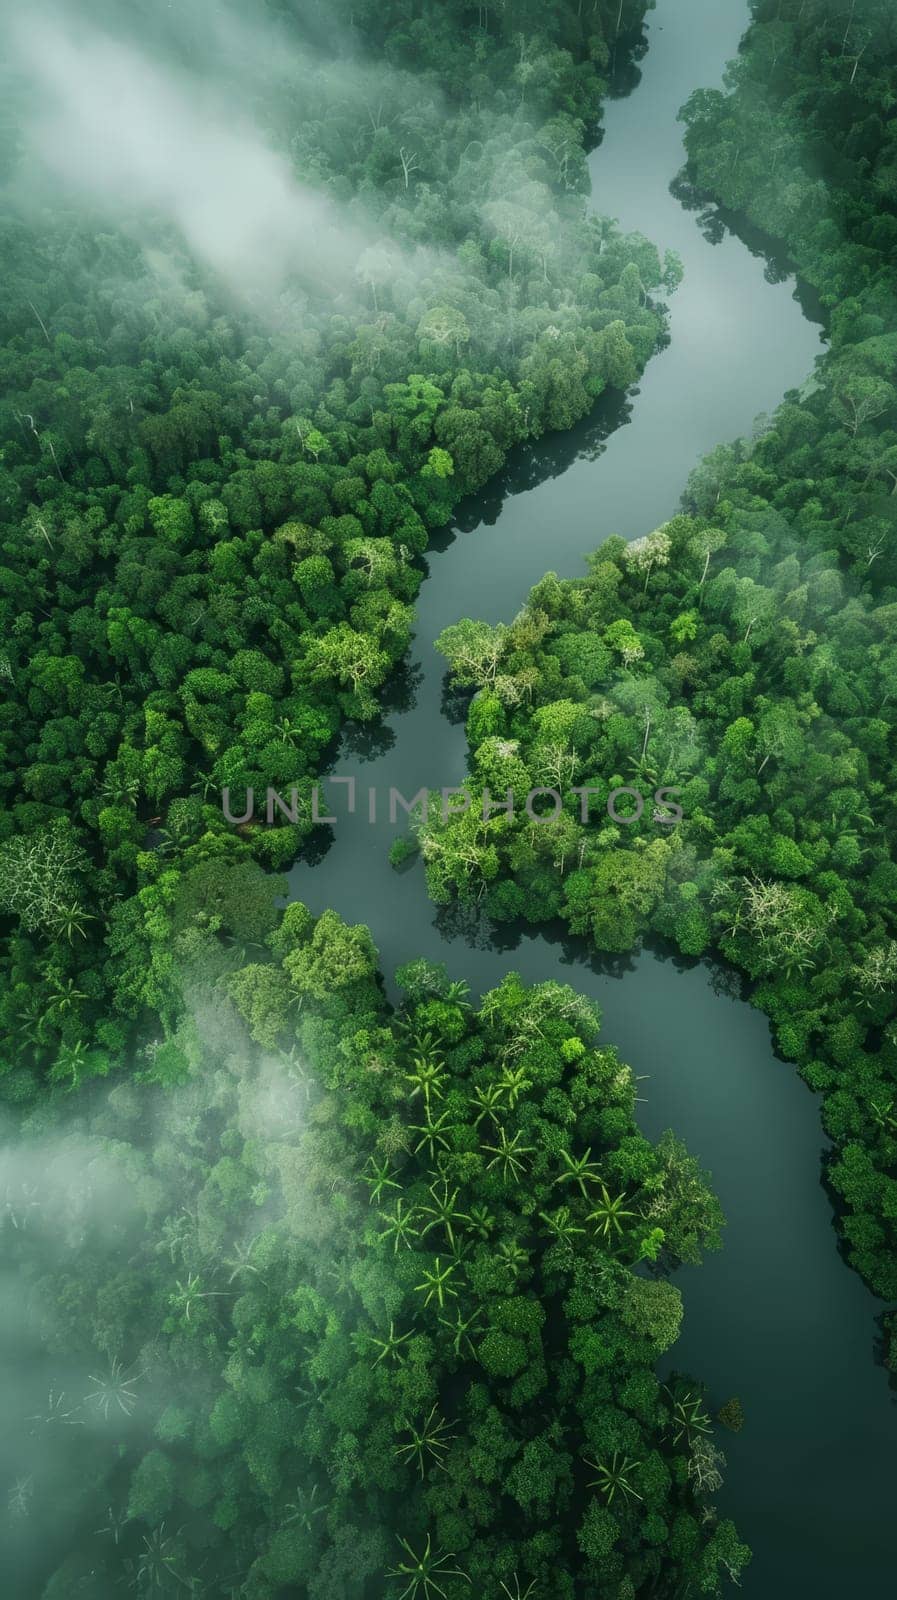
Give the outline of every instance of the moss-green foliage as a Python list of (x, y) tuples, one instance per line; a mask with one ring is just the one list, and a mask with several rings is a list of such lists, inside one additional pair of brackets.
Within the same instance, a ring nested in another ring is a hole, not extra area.
[[(77, 1154), (98, 1185), (54, 1243), (57, 1216), (71, 1209), (63, 1136), (36, 1185), (8, 1199), (29, 1206), (29, 1226), (6, 1230), (27, 1323), (45, 1352), (48, 1383), (65, 1370), (65, 1420), (32, 1424), (53, 1458), (37, 1454), (31, 1516), (60, 1519), (102, 1588), (155, 1562), (173, 1583), (202, 1578), (209, 1594), (238, 1593), (264, 1600), (289, 1592), (324, 1600), (400, 1595), (418, 1563), (438, 1574), (446, 1595), (526, 1593), (534, 1600), (622, 1600), (645, 1590), (672, 1597), (692, 1583), (713, 1594), (748, 1556), (697, 1476), (711, 1424), (698, 1387), (682, 1378), (661, 1385), (654, 1364), (676, 1341), (682, 1305), (667, 1272), (718, 1241), (720, 1213), (693, 1160), (669, 1137), (654, 1147), (635, 1127), (633, 1074), (599, 1035), (596, 1008), (565, 986), (506, 980), (474, 1009), (441, 969), (416, 963), (402, 973), (406, 1001), (392, 1013), (376, 980), (376, 953), (364, 931), (290, 912), (252, 965), (232, 974), (224, 927), (211, 934), (195, 909), (189, 930), (183, 910), (173, 952), (203, 944), (205, 976), (175, 1037), (189, 1065), (180, 1087), (122, 1086), (100, 1101), (87, 1089), (64, 1106), (81, 1121)], [(361, 952), (347, 981), (325, 998), (313, 995), (316, 958), (354, 944)], [(254, 1049), (240, 1015), (256, 1030), (261, 997), (272, 992), (265, 1049)], [(54, 1121), (36, 1116), (33, 1134), (52, 1145)]]
[[(894, 853), (897, 499), (890, 492), (897, 438), (897, 316), (893, 287), (893, 126), (876, 109), (897, 57), (893, 8), (864, 5), (845, 36), (846, 15), (830, 4), (755, 4), (757, 20), (726, 94), (695, 95), (686, 110), (691, 177), (702, 188), (782, 234), (801, 271), (818, 286), (830, 311), (831, 349), (801, 393), (791, 395), (753, 440), (717, 449), (691, 476), (681, 515), (631, 546), (611, 539), (590, 560), (588, 578), (562, 584), (550, 575), (533, 591), (524, 614), (486, 650), (473, 622), (447, 630), (441, 643), (459, 681), (477, 690), (469, 722), (475, 804), (467, 818), (423, 830), (424, 853), (435, 898), (482, 893), (493, 917), (562, 918), (603, 952), (624, 951), (649, 930), (674, 941), (687, 956), (722, 954), (754, 980), (753, 1001), (770, 1015), (779, 1047), (825, 1095), (824, 1124), (837, 1149), (828, 1169), (849, 1257), (884, 1298), (897, 1296), (894, 1169), (897, 1158), (897, 864)], [(481, 822), (479, 795), (538, 785), (595, 787), (586, 823), (572, 793), (557, 823), (537, 825), (524, 815)], [(645, 806), (637, 824), (612, 823), (604, 807), (610, 789), (637, 788)], [(673, 828), (655, 793), (676, 785), (685, 820)], [(769, 144), (786, 149), (790, 187), (769, 176)]]

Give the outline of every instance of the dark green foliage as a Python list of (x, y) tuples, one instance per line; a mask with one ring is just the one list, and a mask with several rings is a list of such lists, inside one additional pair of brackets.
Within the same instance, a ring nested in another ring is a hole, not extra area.
[[(556, 983), (528, 988), (512, 974), (474, 1010), (439, 968), (406, 968), (407, 1002), (391, 1014), (375, 979), (376, 954), (366, 934), (335, 919), (283, 919), (255, 964), (229, 974), (223, 940), (181, 903), (172, 954), (204, 949), (204, 972), (174, 1037), (188, 1068), (180, 1087), (122, 1086), (103, 1099), (81, 1097), (79, 1151), (102, 1190), (81, 1212), (68, 1251), (51, 1245), (57, 1216), (69, 1203), (63, 1141), (32, 1198), (35, 1226), (6, 1230), (28, 1322), (54, 1306), (45, 1370), (98, 1375), (69, 1381), (57, 1433), (71, 1491), (63, 1513), (69, 1536), (108, 1584), (144, 1569), (224, 1595), (235, 1571), (254, 1600), (275, 1600), (284, 1587), (310, 1596), (399, 1595), (419, 1569), (444, 1583), (445, 1595), (523, 1593), (535, 1600), (623, 1600), (646, 1589), (671, 1598), (693, 1583), (713, 1594), (748, 1558), (730, 1523), (719, 1520), (698, 1471), (709, 1426), (698, 1389), (682, 1380), (662, 1388), (654, 1367), (678, 1336), (682, 1297), (665, 1274), (719, 1240), (720, 1209), (682, 1148), (667, 1139), (655, 1147), (636, 1130), (633, 1074), (599, 1038), (595, 1006)], [(342, 987), (312, 998), (308, 979), (310, 951), (358, 948), (360, 954)], [(49, 1466), (35, 1477), (35, 1516), (48, 1515)], [(260, 1005), (265, 1017), (265, 1050), (254, 1050), (239, 1013), (255, 1032)]]
[[(155, 241), (172, 269), (160, 280), (132, 244), (75, 214), (5, 225), (0, 596), (4, 823), (0, 827), (5, 1099), (25, 1109), (7, 1191), (4, 1282), (15, 1283), (22, 1369), (49, 1384), (37, 1412), (17, 1419), (32, 1475), (14, 1490), (34, 1521), (32, 1578), (46, 1596), (189, 1593), (258, 1600), (431, 1600), (483, 1593), (517, 1600), (715, 1593), (749, 1558), (697, 1475), (702, 1438), (654, 1367), (678, 1336), (682, 1301), (667, 1274), (718, 1241), (720, 1211), (693, 1162), (671, 1136), (654, 1148), (635, 1129), (632, 1074), (597, 1037), (597, 1013), (568, 989), (508, 981), (475, 1012), (462, 985), (418, 961), (402, 972), (408, 1001), (396, 1014), (385, 1003), (369, 932), (296, 905), (276, 911), (283, 868), (309, 835), (312, 785), (344, 725), (371, 718), (409, 639), (422, 553), (457, 501), (500, 469), (512, 447), (583, 418), (603, 390), (633, 383), (664, 331), (654, 292), (674, 286), (675, 265), (586, 212), (585, 148), (595, 139), (610, 55), (622, 72), (647, 0), (487, 6), (352, 3), (329, 8), (348, 60), (310, 67), (288, 49), (258, 110), (300, 179), (327, 190), (365, 228), (373, 212), (399, 254), (363, 253), (355, 296), (312, 293), (276, 308), (277, 332), (225, 298), (160, 223)], [(219, 68), (216, 29), (201, 38), (174, 31), (178, 58)], [(319, 7), (281, 17), (290, 40), (319, 45)], [(296, 808), (296, 821), (264, 827), (267, 786)], [(164, 45), (171, 24), (137, 5), (134, 18)]]
[[(779, 1048), (825, 1096), (824, 1125), (836, 1148), (828, 1169), (849, 1258), (885, 1299), (897, 1296), (894, 1169), (897, 1158), (897, 864), (894, 857), (893, 799), (897, 789), (895, 666), (897, 507), (887, 469), (897, 445), (897, 391), (891, 386), (897, 340), (891, 240), (896, 206), (886, 182), (894, 131), (874, 110), (897, 59), (893, 9), (864, 5), (845, 34), (845, 13), (829, 3), (754, 5), (757, 21), (724, 94), (695, 94), (685, 111), (693, 180), (777, 233), (831, 309), (831, 347), (801, 394), (791, 394), (753, 439), (718, 449), (691, 475), (681, 515), (634, 544), (612, 539), (590, 558), (588, 578), (562, 584), (549, 574), (513, 625), (487, 640), (472, 621), (447, 629), (440, 642), (459, 682), (477, 688), (468, 723), (475, 801), (468, 816), (422, 830), (434, 898), (481, 896), (495, 919), (560, 917), (603, 952), (626, 951), (649, 930), (675, 943), (686, 956), (721, 954), (753, 980), (752, 998), (771, 1018)], [(531, 785), (553, 785), (567, 796), (557, 822), (537, 825), (524, 814), (482, 822), (480, 792), (524, 794)], [(605, 809), (611, 789), (636, 788), (645, 806), (638, 822), (612, 822)], [(782, 145), (791, 183), (770, 177), (768, 151)], [(654, 796), (667, 785), (685, 814), (678, 827)], [(573, 786), (595, 788), (585, 819)]]
[(745, 1419), (742, 1405), (738, 1397), (734, 1397), (724, 1403), (717, 1414), (717, 1420), (730, 1431), (737, 1432), (743, 1428)]
[[(609, 57), (642, 21), (644, 0), (618, 4), (470, 7), (335, 6), (329, 19), (348, 56), (310, 68), (301, 47), (319, 32), (315, 8), (283, 22), (289, 42), (256, 109), (301, 180), (330, 191), (363, 229), (375, 225), (403, 253), (378, 270), (373, 249), (361, 256), (356, 297), (308, 293), (298, 310), (285, 295), (271, 325), (231, 303), (160, 224), (153, 241), (172, 268), (160, 281), (132, 243), (76, 213), (5, 222), (3, 233), (3, 462), (0, 471), (0, 798), (0, 910), (5, 914), (4, 1095), (26, 1100), (42, 1078), (74, 1081), (109, 1068), (123, 1036), (111, 1015), (143, 1023), (164, 1005), (142, 965), (143, 924), (166, 906), (178, 874), (210, 861), (226, 873), (242, 855), (277, 870), (293, 860), (311, 830), (311, 787), (344, 723), (374, 716), (386, 678), (407, 649), (423, 551), (458, 499), (498, 471), (512, 446), (583, 418), (605, 386), (631, 384), (657, 344), (664, 312), (648, 298), (664, 280), (656, 249), (587, 214), (585, 148), (596, 132)], [(196, 38), (184, 23), (178, 49), (200, 69), (218, 70), (216, 36)], [(295, 799), (297, 821), (264, 826), (267, 787)], [(62, 819), (69, 831), (65, 872), (40, 866)], [(25, 895), (10, 854), (25, 850), (44, 880)], [(222, 815), (222, 790), (237, 817), (255, 790), (256, 818), (236, 833)], [(57, 978), (79, 994), (64, 1012), (55, 999)], [(353, 59), (353, 28), (369, 55), (363, 71)]]

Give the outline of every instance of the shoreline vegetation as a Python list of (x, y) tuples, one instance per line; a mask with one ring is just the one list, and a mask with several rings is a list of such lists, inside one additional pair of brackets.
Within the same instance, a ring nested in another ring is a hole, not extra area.
[[(897, 586), (897, 395), (893, 380), (897, 335), (893, 269), (897, 216), (892, 123), (878, 113), (897, 54), (897, 28), (889, 7), (869, 5), (856, 20), (856, 56), (832, 6), (758, 4), (724, 91), (697, 91), (683, 110), (689, 162), (680, 190), (716, 199), (784, 241), (794, 266), (826, 307), (830, 347), (801, 391), (789, 395), (753, 438), (718, 447), (691, 475), (679, 517), (633, 544), (611, 539), (588, 559), (589, 577), (562, 582), (548, 573), (505, 635), (466, 618), (440, 641), (456, 682), (474, 692), (467, 721), (474, 797), (485, 782), (529, 786), (557, 766), (584, 783), (599, 771), (649, 790), (656, 782), (682, 783), (685, 820), (669, 840), (648, 839), (643, 829), (586, 839), (570, 809), (540, 834), (503, 822), (435, 821), (417, 833), (434, 899), (473, 898), (495, 919), (561, 920), (599, 951), (624, 951), (649, 932), (669, 939), (686, 955), (720, 954), (749, 979), (751, 1000), (770, 1017), (777, 1048), (823, 1096), (823, 1125), (835, 1148), (825, 1167), (847, 1258), (885, 1302), (897, 1298), (895, 1211), (897, 1040), (897, 882), (893, 821)], [(476, 638), (490, 674), (459, 655), (458, 640)]]

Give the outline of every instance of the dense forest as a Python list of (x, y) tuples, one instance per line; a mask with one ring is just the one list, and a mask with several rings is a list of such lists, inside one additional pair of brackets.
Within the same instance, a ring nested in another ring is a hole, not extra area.
[[(661, 1384), (654, 1363), (677, 1337), (683, 1304), (666, 1271), (718, 1242), (719, 1209), (683, 1146), (670, 1135), (653, 1147), (634, 1125), (635, 1078), (612, 1048), (596, 1041), (599, 1020), (591, 1003), (554, 983), (528, 989), (512, 976), (473, 1011), (461, 986), (420, 960), (399, 972), (404, 1004), (392, 1014), (382, 997), (370, 935), (327, 912), (316, 922), (300, 903), (275, 912), (276, 883), (250, 862), (216, 877), (203, 862), (181, 878), (182, 928), (172, 951), (185, 977), (185, 1019), (142, 1069), (78, 1105), (61, 1128), (53, 1117), (33, 1121), (9, 1246), (44, 1342), (48, 1387), (21, 1455), (20, 1509), (52, 1514), (53, 1540), (65, 1553), (43, 1593), (54, 1600), (78, 1593), (104, 1600), (121, 1580), (140, 1593), (350, 1600), (371, 1594), (583, 1596), (707, 1593), (741, 1570), (748, 1552), (711, 1504), (725, 1464), (701, 1387), (675, 1373)], [(252, 964), (234, 963), (220, 931), (254, 945)], [(721, 1419), (737, 1429), (741, 1407), (729, 1397)], [(199, 906), (216, 906), (219, 929), (202, 922)]]
[[(720, 1244), (723, 1215), (700, 1165), (672, 1132), (652, 1142), (637, 1127), (635, 1074), (601, 1033), (599, 1009), (571, 987), (510, 976), (481, 998), (409, 949), (390, 1004), (369, 930), (286, 900), (285, 868), (314, 843), (309, 797), (338, 745), (375, 725), (407, 653), (430, 541), (516, 452), (588, 418), (602, 394), (625, 395), (663, 345), (681, 261), (590, 210), (588, 165), (608, 94), (635, 82), (649, 0), (299, 0), (169, 9), (88, 0), (67, 23), (49, 13), (11, 20), (2, 121), (0, 567), (0, 1079), (4, 1142), (0, 1261), (6, 1588), (18, 1600), (192, 1595), (227, 1600), (680, 1600), (737, 1586), (751, 1553), (716, 1501), (742, 1404), (675, 1366), (684, 1298), (672, 1275)], [(828, 348), (807, 381), (747, 438), (721, 445), (690, 474), (677, 515), (633, 542), (608, 538), (572, 581), (547, 574), (509, 624), (459, 619), (438, 641), (467, 720), (473, 805), (445, 820), (434, 807), (394, 857), (421, 851), (432, 901), (470, 905), (489, 927), (560, 923), (613, 966), (647, 939), (717, 970), (769, 1017), (778, 1050), (822, 1097), (829, 1185), (846, 1256), (883, 1299), (897, 1301), (897, 862), (894, 858), (897, 576), (897, 125), (893, 115), (897, 17), (884, 0), (751, 0), (753, 23), (720, 91), (698, 88), (681, 111), (689, 159), (674, 188), (710, 236), (751, 224), (824, 307)], [(298, 791), (300, 821), (231, 826), (220, 797)]]
[[(249, 79), (274, 135), (298, 100), (307, 116), (290, 124), (289, 168), (340, 204), (354, 238), (369, 236), (352, 285), (269, 281), (266, 257), (247, 307), (234, 292), (219, 251), (200, 264), (156, 210), (148, 258), (139, 217), (110, 235), (102, 214), (13, 212), (4, 230), (2, 633), (4, 841), (0, 848), (0, 907), (9, 918), (3, 1007), (5, 1099), (21, 1105), (46, 1082), (71, 1083), (111, 1070), (134, 1033), (164, 1011), (164, 989), (145, 963), (145, 946), (166, 910), (178, 870), (200, 859), (249, 855), (277, 867), (294, 858), (310, 823), (237, 839), (222, 817), (220, 791), (297, 784), (304, 799), (343, 720), (371, 717), (382, 685), (408, 646), (421, 553), (458, 498), (496, 473), (512, 445), (579, 420), (606, 386), (627, 387), (663, 336), (663, 314), (649, 296), (679, 270), (642, 239), (626, 239), (585, 211), (584, 141), (595, 136), (610, 49), (644, 7), (539, 8), (539, 32), (523, 4), (466, 32), (466, 8), (353, 7), (344, 60), (321, 66), (298, 38), (271, 36), (262, 80)], [(24, 119), (30, 81), (24, 68), (9, 94)], [(203, 43), (178, 34), (179, 55), (190, 62)]]
[[(3, 1348), (16, 1379), (5, 1392), (6, 1550), (16, 1594), (286, 1597), (616, 1596), (718, 1593), (750, 1554), (713, 1502), (725, 1465), (717, 1427), (740, 1428), (741, 1404), (656, 1363), (677, 1339), (683, 1303), (668, 1274), (719, 1242), (720, 1210), (695, 1162), (671, 1134), (652, 1146), (636, 1129), (634, 1076), (598, 1034), (596, 1009), (569, 989), (508, 980), (475, 1009), (439, 969), (411, 961), (397, 1011), (386, 1003), (368, 930), (276, 902), (309, 824), (236, 832), (222, 817), (220, 790), (296, 784), (306, 798), (342, 727), (369, 720), (408, 644), (424, 549), (460, 498), (497, 473), (512, 447), (583, 419), (603, 391), (628, 388), (666, 336), (662, 296), (677, 287), (678, 259), (588, 213), (585, 151), (596, 141), (609, 71), (623, 82), (639, 49), (644, 0), (544, 7), (517, 0), (497, 7), (419, 4), (243, 8), (205, 29), (200, 18), (86, 7), (77, 33), (27, 22), (14, 27), (4, 115), (2, 564), (3, 814), (0, 824), (4, 1137)], [(162, 115), (177, 133), (181, 177), (155, 169), (139, 130)], [(203, 72), (203, 111), (234, 168), (226, 186), (192, 108)], [(243, 207), (241, 248), (223, 244), (224, 216)]]
[[(691, 475), (679, 515), (636, 541), (608, 540), (590, 559), (588, 577), (563, 583), (548, 574), (513, 625), (496, 629), (467, 620), (447, 629), (440, 642), (458, 685), (473, 691), (468, 720), (474, 806), (444, 828), (434, 813), (419, 837), (434, 898), (472, 897), (495, 919), (562, 920), (604, 953), (624, 952), (652, 933), (687, 955), (721, 957), (747, 975), (752, 1002), (771, 1017), (778, 1049), (824, 1097), (823, 1125), (836, 1147), (826, 1168), (848, 1257), (883, 1298), (897, 1297), (897, 946), (894, 842), (897, 580), (897, 317), (892, 278), (897, 212), (895, 122), (886, 115), (897, 52), (897, 18), (888, 6), (865, 6), (848, 20), (835, 5), (761, 5), (724, 92), (698, 91), (684, 109), (689, 163), (678, 188), (718, 228), (713, 199), (777, 236), (828, 311), (829, 348), (813, 376), (748, 438), (716, 449)], [(526, 814), (522, 800), (536, 784), (562, 791), (563, 806), (545, 797), (541, 824)], [(482, 791), (502, 800), (513, 790), (517, 812), (483, 818)], [(683, 820), (653, 798), (665, 784), (675, 788)], [(607, 815), (608, 794), (629, 788), (613, 805), (623, 822)]]

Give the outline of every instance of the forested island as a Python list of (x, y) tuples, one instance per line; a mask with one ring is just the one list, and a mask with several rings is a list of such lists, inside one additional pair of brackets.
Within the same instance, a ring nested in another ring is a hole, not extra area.
[[(721, 1244), (723, 1216), (707, 1175), (674, 1131), (650, 1141), (636, 1123), (637, 1081), (577, 986), (508, 976), (482, 996), (410, 948), (388, 991), (369, 929), (287, 899), (284, 869), (319, 846), (308, 804), (342, 737), (376, 727), (409, 649), (427, 548), (510, 459), (630, 391), (668, 341), (667, 303), (683, 271), (675, 253), (591, 209), (587, 155), (601, 140), (603, 104), (637, 84), (649, 0), (276, 4), (160, 16), (142, 4), (123, 19), (99, 0), (67, 22), (51, 15), (14, 24), (2, 139), (4, 215), (0, 895), (4, 1225), (0, 1340), (14, 1379), (4, 1391), (7, 1592), (23, 1600), (178, 1594), (251, 1600), (675, 1600), (727, 1592), (750, 1574), (750, 1531), (716, 1505), (743, 1406), (675, 1364), (686, 1298), (673, 1276)], [(466, 717), (473, 805), (446, 820), (434, 807), (395, 858), (421, 853), (434, 906), (470, 905), (495, 928), (559, 922), (610, 958), (650, 940), (741, 973), (782, 1054), (823, 1097), (829, 1185), (847, 1258), (884, 1300), (896, 1300), (897, 867), (893, 855), (897, 471), (897, 323), (892, 284), (897, 191), (892, 91), (897, 19), (877, 0), (752, 0), (753, 22), (721, 91), (699, 86), (682, 110), (689, 160), (675, 191), (707, 228), (751, 226), (819, 298), (829, 347), (814, 371), (753, 434), (682, 466), (682, 506), (634, 541), (606, 537), (578, 579), (543, 578), (512, 622), (455, 621), (438, 640)], [(220, 797), (296, 786), (303, 820), (231, 825)], [(523, 809), (537, 788), (562, 795), (553, 821)], [(656, 810), (661, 789), (676, 795), (681, 821)], [(517, 805), (483, 815), (484, 791)], [(634, 817), (607, 817), (613, 790)]]

